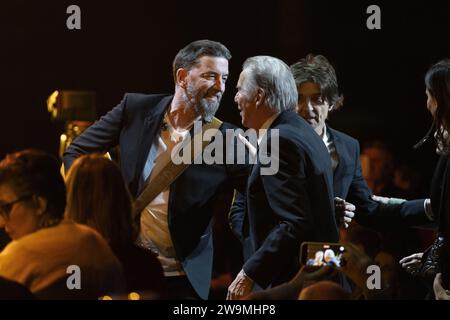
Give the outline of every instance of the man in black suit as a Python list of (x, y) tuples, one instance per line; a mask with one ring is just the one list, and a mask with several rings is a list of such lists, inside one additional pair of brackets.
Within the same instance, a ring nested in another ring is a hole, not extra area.
[[(255, 285), (264, 288), (282, 283), (291, 279), (299, 269), (298, 257), (301, 243), (305, 241), (319, 241), (338, 242), (338, 230), (334, 215), (334, 207), (332, 191), (332, 176), (330, 160), (327, 150), (321, 140), (307, 122), (293, 113), (297, 103), (297, 92), (295, 82), (288, 66), (276, 58), (265, 56), (257, 56), (246, 60), (238, 82), (235, 100), (241, 113), (243, 126), (259, 131), (258, 138), (259, 151), (257, 160), (253, 167), (248, 180), (245, 195), (237, 193), (234, 206), (230, 213), (230, 223), (234, 233), (243, 241), (245, 264), (229, 288), (228, 299), (237, 299), (249, 293)], [(279, 170), (265, 171), (268, 166)], [(263, 157), (272, 161), (262, 161)]]
[[(232, 57), (227, 48), (218, 42), (201, 40), (189, 44), (178, 52), (173, 63), (173, 74), (175, 85), (175, 95), (150, 94), (126, 94), (123, 101), (88, 129), (72, 143), (64, 155), (64, 163), (67, 171), (75, 158), (83, 154), (105, 151), (118, 144), (120, 145), (120, 163), (122, 173), (132, 194), (136, 198), (146, 190), (147, 186), (158, 185), (147, 182), (153, 181), (153, 173), (166, 166), (173, 159), (170, 155), (179, 142), (184, 141), (195, 131), (195, 120), (205, 124), (214, 122), (213, 117), (219, 106), (228, 75), (228, 60)], [(207, 298), (211, 279), (213, 252), (210, 221), (213, 206), (218, 195), (225, 188), (237, 188), (245, 183), (248, 166), (242, 165), (213, 163), (208, 165), (203, 161), (199, 164), (191, 164), (164, 190), (144, 206), (144, 210), (138, 212), (141, 229), (138, 243), (156, 253), (163, 267), (168, 285), (169, 298)], [(218, 128), (219, 133), (224, 133), (231, 125), (224, 123)]]
[(352, 211), (356, 211), (355, 221), (364, 226), (379, 230), (391, 230), (403, 226), (414, 226), (427, 224), (431, 223), (431, 209), (429, 200), (423, 199), (408, 201), (401, 204), (388, 203), (387, 199), (382, 203), (374, 201), (370, 190), (362, 174), (360, 158), (360, 148), (357, 140), (332, 128), (326, 123), (329, 113), (339, 109), (344, 99), (339, 93), (337, 79), (334, 68), (323, 55), (309, 55), (305, 58), (290, 66), (296, 82), (298, 93), (298, 100), (297, 113), (308, 122), (322, 139), (327, 148), (333, 166), (333, 176), (334, 196), (349, 201), (336, 208), (336, 214), (341, 215), (345, 209), (345, 222), (349, 223), (353, 216)]

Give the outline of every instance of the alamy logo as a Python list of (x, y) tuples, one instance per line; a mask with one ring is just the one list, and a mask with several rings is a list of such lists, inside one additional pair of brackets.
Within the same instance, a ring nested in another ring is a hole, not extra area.
[(81, 10), (79, 6), (75, 5), (71, 5), (67, 7), (66, 12), (66, 13), (71, 15), (66, 19), (66, 25), (69, 30), (80, 30), (81, 28)]
[(70, 275), (67, 279), (66, 281), (66, 285), (69, 290), (73, 290), (75, 289), (80, 290), (81, 288), (81, 270), (79, 266), (77, 265), (71, 265), (67, 267), (66, 272), (66, 273)]
[(381, 289), (381, 271), (379, 266), (377, 265), (371, 265), (367, 267), (366, 273), (369, 275), (366, 282), (367, 288), (370, 290), (379, 289), (377, 290)]
[(381, 10), (379, 6), (375, 5), (371, 5), (367, 8), (366, 12), (367, 14), (371, 14), (367, 19), (366, 25), (369, 30), (380, 29), (381, 29)]
[[(277, 173), (279, 168), (279, 129), (261, 130), (257, 131), (253, 129), (249, 129), (244, 132), (242, 129), (227, 129), (224, 136), (221, 131), (214, 129), (202, 130), (202, 122), (197, 120), (194, 124), (194, 137), (187, 135), (185, 139), (178, 143), (171, 151), (171, 160), (175, 165), (184, 164), (254, 164), (258, 162), (261, 166), (260, 175), (273, 175)], [(212, 141), (205, 147), (202, 151), (202, 145), (204, 141)]]

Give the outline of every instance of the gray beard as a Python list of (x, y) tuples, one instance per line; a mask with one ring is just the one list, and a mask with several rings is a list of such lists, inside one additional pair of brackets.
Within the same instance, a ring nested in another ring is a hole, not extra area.
[(197, 114), (201, 115), (202, 119), (207, 122), (211, 122), (220, 105), (222, 95), (223, 94), (219, 93), (215, 96), (217, 97), (216, 101), (212, 101), (204, 97), (199, 97), (199, 93), (198, 90), (189, 84), (186, 90), (186, 94), (190, 104), (193, 106)]
[(220, 105), (221, 97), (217, 97), (217, 101), (213, 102), (206, 100), (208, 99), (202, 98), (195, 107), (197, 112), (202, 115), (202, 118), (207, 122), (211, 122)]

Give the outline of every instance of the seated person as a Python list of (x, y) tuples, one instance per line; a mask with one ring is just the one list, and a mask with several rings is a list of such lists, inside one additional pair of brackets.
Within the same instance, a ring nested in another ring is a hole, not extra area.
[(100, 155), (84, 155), (75, 160), (68, 173), (66, 181), (67, 189), (67, 199), (66, 218), (75, 222), (87, 225), (98, 231), (107, 241), (115, 254), (122, 264), (128, 291), (140, 291), (141, 298), (145, 298), (142, 291), (149, 291), (149, 298), (155, 298), (155, 294), (160, 298), (166, 297), (166, 286), (162, 266), (153, 252), (134, 245), (137, 235), (137, 230), (132, 222), (132, 202), (119, 168), (115, 163)]
[[(26, 150), (9, 155), (0, 162), (0, 227), (4, 228), (13, 241), (7, 245), (0, 254), (0, 276), (26, 286), (39, 299), (95, 299), (104, 294), (119, 292), (123, 289), (122, 267), (105, 241), (98, 232), (88, 227), (63, 220), (66, 198), (66, 191), (64, 182), (59, 172), (58, 162), (51, 156), (38, 150)], [(80, 271), (77, 276), (73, 268)]]

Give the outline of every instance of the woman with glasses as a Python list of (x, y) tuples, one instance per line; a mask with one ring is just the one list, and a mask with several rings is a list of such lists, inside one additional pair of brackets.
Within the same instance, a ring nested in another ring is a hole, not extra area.
[(106, 293), (120, 291), (123, 286), (123, 278), (120, 264), (111, 251), (103, 238), (91, 228), (63, 220), (66, 201), (66, 191), (64, 182), (59, 172), (58, 162), (51, 156), (38, 150), (26, 150), (9, 155), (0, 162), (0, 227), (4, 228), (13, 241), (8, 244), (0, 254), (0, 276), (24, 285), (39, 298), (59, 299), (82, 298), (95, 298)]

